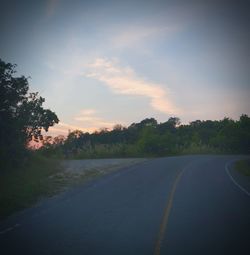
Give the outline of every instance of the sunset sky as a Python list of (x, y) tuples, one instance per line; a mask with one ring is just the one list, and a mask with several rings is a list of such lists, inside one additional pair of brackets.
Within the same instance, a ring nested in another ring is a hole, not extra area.
[(183, 123), (199, 119), (220, 119), (226, 116), (236, 119), (243, 113), (250, 115), (250, 11), (247, 1), (157, 1), (128, 1), (111, 0), (95, 1), (58, 0), (40, 1), (0, 0), (1, 5), (0, 26), (0, 58), (6, 62), (17, 63), (18, 74), (30, 76), (30, 90), (39, 92), (46, 99), (45, 106), (56, 112), (61, 122), (51, 129), (50, 134), (67, 134), (69, 129), (80, 129), (84, 131), (91, 131), (104, 127), (111, 128), (117, 123), (127, 126), (148, 117), (155, 117), (160, 123), (172, 116), (178, 116)]

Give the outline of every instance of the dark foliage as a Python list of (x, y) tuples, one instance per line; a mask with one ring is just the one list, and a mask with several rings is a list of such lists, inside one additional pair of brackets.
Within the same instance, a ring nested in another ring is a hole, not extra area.
[(250, 118), (246, 115), (242, 115), (238, 121), (227, 118), (219, 121), (206, 120), (206, 121), (197, 120), (192, 122), (187, 125), (181, 125), (179, 118), (173, 117), (169, 118), (165, 123), (159, 123), (153, 118), (148, 118), (138, 123), (133, 123), (127, 128), (117, 125), (110, 132), (106, 129), (90, 134), (77, 130), (69, 133), (65, 139), (51, 138), (41, 150), (44, 153), (55, 155), (56, 154), (63, 157), (76, 158), (115, 157), (140, 156), (163, 156), (177, 154), (204, 153), (250, 153)]
[(37, 140), (42, 139), (42, 129), (48, 132), (48, 128), (59, 121), (55, 113), (50, 110), (42, 108), (42, 105), (45, 100), (36, 93), (29, 93), (29, 87), (28, 80), (25, 76), (15, 77), (15, 70), (16, 66), (9, 63), (6, 63), (0, 59), (0, 99), (1, 97), (0, 106), (0, 160), (1, 168), (5, 167), (8, 164), (19, 163), (23, 161), (27, 153), (26, 146), (32, 139)]

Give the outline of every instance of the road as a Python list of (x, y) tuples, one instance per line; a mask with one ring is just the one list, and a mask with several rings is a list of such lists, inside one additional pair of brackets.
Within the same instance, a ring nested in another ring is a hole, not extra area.
[(190, 156), (172, 157), (155, 159), (132, 166), (106, 176), (81, 187), (78, 187), (50, 199), (46, 199), (35, 207), (28, 209), (9, 218), (0, 224), (0, 254), (61, 254), (79, 254), (94, 255), (98, 254), (119, 255), (151, 255), (168, 254), (172, 255), (185, 254), (249, 254), (250, 226), (250, 198), (247, 187), (238, 186), (238, 181), (235, 182), (230, 163), (231, 161), (245, 156), (205, 156)]

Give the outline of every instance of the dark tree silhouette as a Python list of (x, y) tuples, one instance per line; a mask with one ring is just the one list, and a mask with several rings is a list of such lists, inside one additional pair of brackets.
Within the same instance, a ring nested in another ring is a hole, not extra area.
[(49, 127), (59, 122), (57, 115), (49, 109), (44, 109), (42, 105), (45, 99), (39, 96), (38, 93), (29, 93), (29, 88), (28, 79), (23, 76), (15, 77), (16, 70), (15, 72), (16, 65), (6, 63), (0, 59), (0, 99), (1, 97), (0, 106), (0, 158), (1, 162), (5, 162), (14, 158), (17, 159), (21, 158), (26, 146), (29, 141), (42, 139), (42, 129), (48, 131)]

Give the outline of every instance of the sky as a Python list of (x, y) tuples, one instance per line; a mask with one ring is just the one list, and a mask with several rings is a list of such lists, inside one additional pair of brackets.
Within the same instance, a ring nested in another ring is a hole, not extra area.
[(178, 116), (184, 124), (194, 120), (219, 119), (226, 117), (238, 119), (241, 114), (250, 114), (250, 10), (249, 1), (191, 0), (141, 1), (137, 0), (115, 1), (46, 0), (40, 1), (0, 0), (0, 58), (6, 62), (17, 64), (18, 75), (29, 76), (30, 92), (38, 91), (46, 100), (44, 106), (56, 112), (60, 120), (59, 124), (50, 129), (49, 135), (67, 135), (68, 131), (78, 129), (89, 132), (103, 128), (111, 128), (116, 124), (127, 126), (134, 122), (139, 122), (146, 118), (154, 117), (159, 122), (166, 122), (169, 117)]

